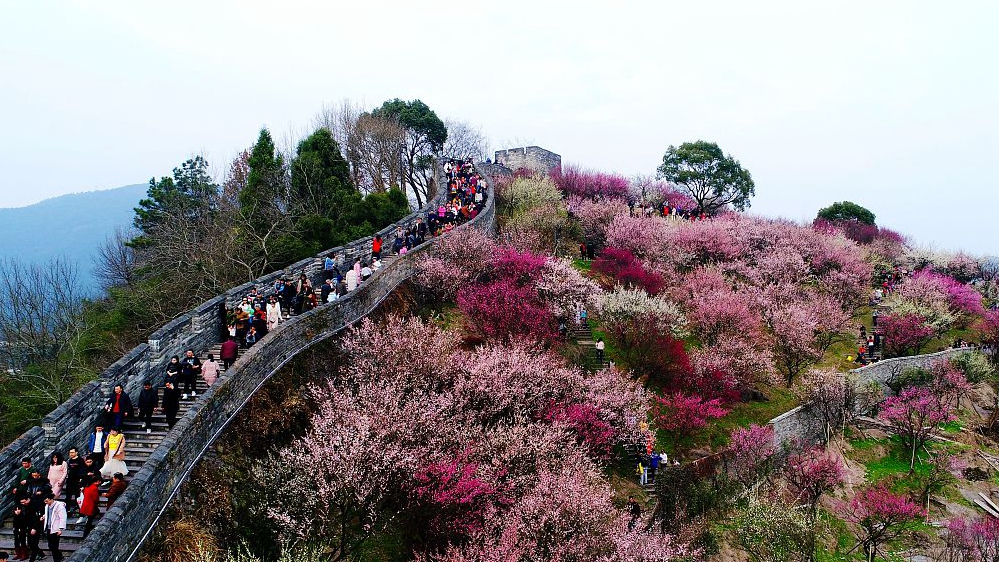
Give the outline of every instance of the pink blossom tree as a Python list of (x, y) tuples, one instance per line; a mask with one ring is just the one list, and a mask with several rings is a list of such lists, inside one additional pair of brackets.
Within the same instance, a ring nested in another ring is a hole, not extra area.
[(819, 501), (823, 495), (844, 483), (845, 471), (841, 459), (819, 449), (814, 449), (789, 456), (783, 470), (786, 480), (796, 494), (795, 501), (808, 507), (810, 517), (814, 521)]
[(955, 562), (999, 562), (999, 519), (988, 517), (973, 519), (952, 519), (947, 526), (948, 533), (946, 539), (947, 547)]
[(627, 178), (618, 175), (587, 170), (571, 165), (554, 168), (549, 174), (552, 180), (565, 195), (591, 199), (619, 198), (623, 199), (628, 195), (629, 185)]
[(896, 357), (917, 353), (934, 337), (934, 330), (926, 324), (924, 319), (916, 314), (889, 314), (879, 318), (879, 326), (883, 332), (885, 353), (889, 356)]
[(839, 507), (840, 515), (856, 526), (857, 545), (853, 548), (861, 547), (868, 562), (874, 561), (883, 545), (902, 536), (925, 514), (922, 508), (907, 498), (892, 493), (883, 485), (860, 491), (848, 502)]
[(917, 452), (931, 437), (939, 432), (939, 425), (952, 419), (949, 405), (943, 401), (930, 390), (924, 387), (912, 387), (904, 390), (897, 396), (888, 398), (882, 405), (879, 417), (890, 425), (896, 434), (900, 436), (910, 450), (910, 474), (914, 469)]
[(602, 247), (606, 239), (606, 229), (616, 216), (628, 215), (629, 211), (626, 201), (619, 199), (607, 199), (597, 200), (572, 196), (568, 198), (567, 203), (571, 213), (579, 220), (584, 238), (589, 244), (594, 244), (598, 247)]
[(709, 419), (722, 417), (729, 412), (722, 407), (720, 399), (705, 400), (698, 395), (688, 395), (681, 392), (674, 392), (656, 398), (653, 408), (653, 415), (656, 425), (669, 435), (675, 446), (682, 442), (694, 432), (706, 426)]
[(730, 436), (730, 443), (728, 448), (729, 458), (729, 467), (734, 477), (748, 489), (759, 480), (769, 475), (773, 467), (773, 462), (776, 451), (773, 430), (769, 425), (761, 426), (753, 424), (747, 427), (734, 429)]

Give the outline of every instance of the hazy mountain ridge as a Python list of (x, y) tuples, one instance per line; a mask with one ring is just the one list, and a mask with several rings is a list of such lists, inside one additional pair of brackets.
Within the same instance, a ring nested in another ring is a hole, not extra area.
[(56, 257), (65, 257), (78, 266), (81, 284), (86, 291), (96, 290), (97, 283), (93, 276), (93, 259), (100, 245), (115, 228), (131, 226), (134, 209), (145, 195), (147, 187), (144, 183), (111, 189), (71, 194), (48, 199), (25, 207), (0, 209), (0, 259), (13, 258), (29, 262), (40, 263)]

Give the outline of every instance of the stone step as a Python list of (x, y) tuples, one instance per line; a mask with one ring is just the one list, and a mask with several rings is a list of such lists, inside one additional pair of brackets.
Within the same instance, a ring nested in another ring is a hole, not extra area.
[[(64, 555), (65, 558), (69, 559), (68, 553), (72, 553), (79, 549), (83, 543), (83, 539), (70, 538), (60, 540), (60, 550)], [(0, 550), (12, 552), (14, 548), (14, 542), (12, 538), (8, 539), (0, 540)], [(44, 538), (39, 542), (40, 548), (44, 551), (45, 555), (44, 560), (47, 562), (52, 560), (52, 556), (48, 549), (46, 540)]]

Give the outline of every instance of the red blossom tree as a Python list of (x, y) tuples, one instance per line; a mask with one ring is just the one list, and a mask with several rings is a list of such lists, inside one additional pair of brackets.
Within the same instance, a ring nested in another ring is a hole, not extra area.
[(607, 276), (612, 281), (611, 286), (616, 282), (631, 288), (640, 288), (652, 295), (657, 295), (663, 290), (665, 283), (662, 275), (645, 269), (641, 263), (630, 251), (616, 248), (607, 248), (592, 262), (591, 271)]
[(723, 407), (718, 399), (706, 400), (696, 395), (688, 395), (681, 392), (673, 392), (657, 398), (653, 406), (653, 414), (656, 425), (668, 434), (675, 445), (680, 443), (695, 431), (706, 426), (708, 420), (712, 418), (719, 418), (727, 414), (727, 410)]
[(550, 342), (558, 340), (558, 333), (555, 318), (533, 288), (520, 285), (512, 279), (504, 278), (482, 285), (476, 285), (458, 294), (457, 302), (458, 306), (472, 324), (487, 338), (502, 341), (509, 341), (515, 337), (526, 337), (537, 342)]
[(449, 456), (442, 460), (429, 463), (417, 469), (412, 477), (411, 500), (411, 510), (418, 513), (411, 519), (422, 527), (418, 531), (424, 543), (432, 547), (452, 541), (459, 541), (480, 529), (488, 510), (509, 502), (497, 485), (480, 475), (480, 465), (469, 460), (472, 451), (468, 449), (460, 454)]
[(949, 404), (926, 387), (912, 387), (904, 390), (897, 396), (888, 398), (882, 405), (879, 417), (891, 425), (896, 434), (900, 435), (910, 451), (910, 474), (914, 469), (917, 451), (934, 435), (939, 431), (939, 425), (952, 419)]
[(541, 413), (541, 418), (547, 421), (566, 424), (573, 432), (581, 443), (585, 445), (589, 453), (595, 458), (602, 460), (606, 460), (610, 458), (615, 437), (615, 430), (608, 422), (601, 418), (599, 409), (590, 404), (581, 403), (566, 405), (553, 402)]
[(856, 526), (857, 547), (861, 547), (868, 562), (873, 562), (878, 554), (879, 548), (886, 543), (899, 537), (908, 531), (916, 521), (926, 514), (921, 507), (907, 498), (892, 493), (885, 486), (881, 485), (858, 492), (848, 503), (840, 505), (839, 511), (844, 518)]

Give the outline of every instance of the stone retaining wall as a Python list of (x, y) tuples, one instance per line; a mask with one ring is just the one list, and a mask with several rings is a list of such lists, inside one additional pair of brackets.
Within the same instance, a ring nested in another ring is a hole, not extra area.
[[(867, 414), (885, 398), (891, 394), (891, 390), (886, 383), (900, 374), (906, 369), (915, 367), (926, 368), (939, 361), (950, 358), (964, 352), (975, 351), (969, 348), (952, 348), (935, 353), (906, 357), (893, 358), (880, 361), (850, 371), (848, 379), (857, 393), (858, 399), (854, 405), (854, 414)], [(880, 393), (866, 391), (873, 387), (880, 388)]]
[[(184, 416), (130, 481), (126, 492), (103, 517), (81, 548), (70, 558), (70, 562), (125, 562), (134, 556), (195, 464), (257, 390), (298, 353), (352, 325), (374, 310), (389, 293), (414, 274), (418, 257), (430, 248), (434, 241), (430, 240), (387, 264), (347, 296), (281, 323), (241, 356), (205, 394), (199, 397), (195, 407)], [(268, 281), (258, 280), (222, 295), (196, 309), (188, 319), (180, 318), (177, 326), (199, 326), (204, 333), (211, 334), (215, 323), (210, 311), (218, 309), (219, 303), (246, 293), (251, 287), (266, 288)], [(198, 339), (191, 329), (179, 330), (172, 323), (156, 334), (159, 338), (158, 359)], [(462, 228), (480, 228), (493, 233), (495, 227), (495, 199), (490, 192), (484, 211)], [(294, 272), (304, 267), (311, 276), (321, 276), (321, 256), (292, 266)], [(335, 250), (353, 256), (370, 249), (370, 237)], [(392, 233), (394, 226), (381, 232)]]

